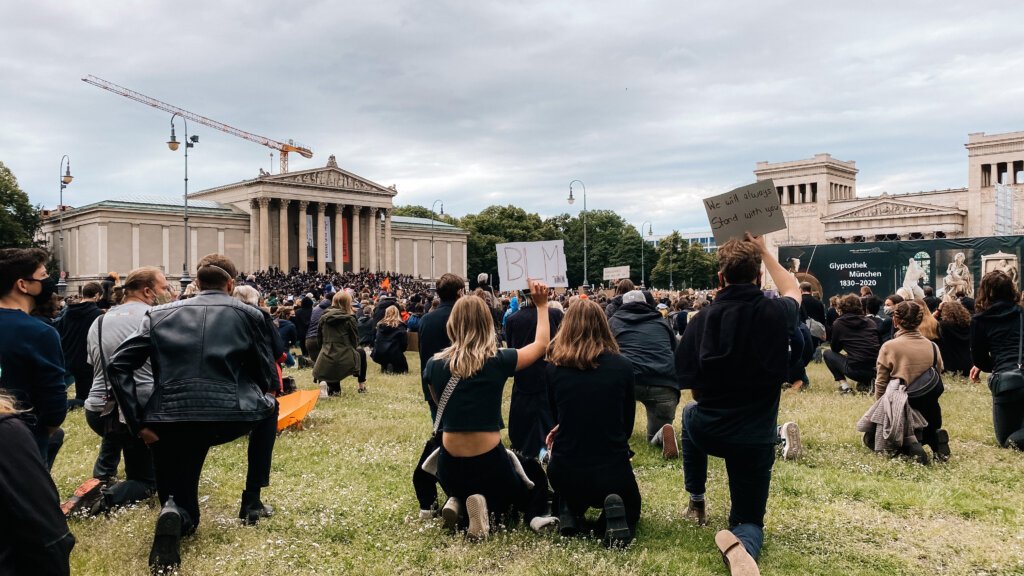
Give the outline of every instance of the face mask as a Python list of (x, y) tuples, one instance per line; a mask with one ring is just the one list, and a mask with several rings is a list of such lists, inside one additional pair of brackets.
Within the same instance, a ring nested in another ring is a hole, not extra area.
[(56, 281), (48, 277), (40, 282), (41, 290), (38, 295), (33, 296), (34, 301), (37, 306), (41, 306), (49, 302), (56, 289)]
[(884, 307), (884, 313), (887, 315), (891, 315), (892, 311), (892, 307), (891, 306), (888, 306)]
[(166, 293), (161, 294), (157, 294), (152, 305), (157, 306), (169, 303), (172, 301), (172, 297)]

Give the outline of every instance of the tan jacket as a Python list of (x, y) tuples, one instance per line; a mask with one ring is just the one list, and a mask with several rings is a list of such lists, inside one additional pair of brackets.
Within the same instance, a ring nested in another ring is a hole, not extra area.
[(932, 366), (933, 358), (937, 360), (936, 368), (941, 373), (943, 369), (941, 353), (934, 352), (937, 346), (916, 330), (900, 330), (893, 339), (884, 343), (880, 349), (876, 366), (875, 398), (879, 400), (883, 396), (891, 379), (901, 379), (907, 386)]

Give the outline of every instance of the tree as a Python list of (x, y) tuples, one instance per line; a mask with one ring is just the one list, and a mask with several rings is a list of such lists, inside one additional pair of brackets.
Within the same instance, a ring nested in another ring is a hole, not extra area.
[[(593, 210), (586, 213), (587, 259), (587, 281), (591, 284), (601, 284), (605, 267), (630, 266), (630, 276), (636, 284), (640, 283), (642, 242), (636, 229), (612, 210)], [(584, 257), (583, 226), (582, 214), (575, 217), (563, 214), (545, 221), (559, 232), (564, 241), (570, 285), (575, 286), (583, 283)], [(653, 267), (655, 258), (653, 249), (647, 244), (644, 258), (649, 259), (649, 265)]]
[(455, 225), (457, 220), (448, 214), (440, 214), (433, 212), (428, 208), (417, 205), (405, 205), (401, 206), (395, 206), (393, 216), (401, 216), (431, 219), (439, 222), (443, 222)]
[(458, 225), (470, 233), (467, 246), (468, 266), (471, 284), (475, 285), (476, 274), (487, 272), (496, 281), (498, 274), (495, 244), (509, 242), (523, 242), (559, 239), (558, 231), (545, 221), (537, 213), (527, 213), (524, 209), (511, 205), (506, 206), (491, 206), (476, 214), (466, 215), (458, 221)]
[(709, 288), (715, 284), (714, 276), (717, 271), (717, 257), (706, 252), (701, 244), (681, 239), (679, 232), (674, 231), (661, 240), (658, 249), (658, 263), (651, 272), (652, 283), (660, 288)]
[(39, 207), (32, 206), (26, 193), (21, 190), (12, 171), (0, 161), (0, 248), (15, 247), (30, 247), (36, 245), (34, 240), (41, 223), (39, 212)]

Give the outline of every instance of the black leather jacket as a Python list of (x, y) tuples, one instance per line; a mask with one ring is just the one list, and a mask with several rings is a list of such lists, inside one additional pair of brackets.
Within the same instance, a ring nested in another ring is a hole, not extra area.
[[(274, 409), (274, 400), (265, 394), (277, 379), (270, 346), (271, 338), (261, 311), (217, 290), (205, 290), (195, 297), (152, 308), (146, 314), (138, 330), (116, 349), (107, 367), (109, 381), (127, 425), (134, 434), (147, 423), (196, 421), (209, 422), (251, 422), (266, 419)], [(134, 371), (150, 358), (154, 379), (153, 394), (146, 405), (141, 405), (135, 393)]]

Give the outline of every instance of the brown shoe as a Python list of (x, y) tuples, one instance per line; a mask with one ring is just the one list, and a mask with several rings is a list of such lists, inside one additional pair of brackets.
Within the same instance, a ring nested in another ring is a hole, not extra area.
[(678, 458), (679, 453), (673, 426), (670, 424), (665, 424), (661, 430), (663, 459), (674, 459)]
[(684, 518), (694, 522), (699, 526), (707, 526), (706, 513), (706, 500), (696, 501), (690, 499), (687, 508), (684, 514)]
[(723, 560), (729, 569), (732, 576), (760, 576), (760, 572), (756, 562), (736, 536), (730, 530), (722, 530), (717, 533), (715, 537), (716, 544), (722, 553)]

